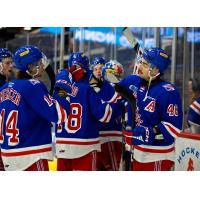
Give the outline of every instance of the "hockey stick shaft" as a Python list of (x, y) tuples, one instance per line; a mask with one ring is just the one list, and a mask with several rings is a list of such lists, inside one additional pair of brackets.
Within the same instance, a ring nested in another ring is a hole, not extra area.
[[(123, 34), (126, 38), (135, 51), (136, 53), (136, 57), (142, 54), (143, 50), (142, 50), (138, 41), (133, 34), (130, 28), (129, 27), (125, 27), (122, 31)], [(131, 107), (131, 111), (128, 111), (132, 113), (132, 130), (135, 126), (135, 121), (136, 105), (136, 99), (131, 95), (132, 96), (128, 95), (124, 95), (127, 97), (125, 97), (128, 101)], [(129, 170), (131, 170), (131, 158), (128, 158), (127, 163), (128, 161)], [(132, 157), (132, 153), (134, 148), (132, 145), (130, 152), (130, 157)], [(126, 153), (127, 155), (127, 152), (123, 152)], [(137, 70), (136, 68), (135, 70)]]
[(138, 41), (133, 34), (130, 28), (129, 27), (125, 27), (122, 31), (123, 34), (134, 49), (136, 52), (137, 55), (141, 49), (142, 52), (142, 50)]

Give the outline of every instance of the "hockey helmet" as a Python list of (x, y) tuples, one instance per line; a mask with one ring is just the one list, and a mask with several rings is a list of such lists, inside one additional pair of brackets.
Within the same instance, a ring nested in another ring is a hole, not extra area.
[(163, 49), (157, 48), (152, 48), (148, 49), (144, 49), (142, 56), (148, 63), (150, 63), (151, 67), (150, 65), (151, 68), (157, 67), (159, 69), (160, 73), (163, 73), (167, 68), (170, 62), (169, 56), (167, 54)]
[(26, 72), (24, 71), (28, 70), (28, 65), (33, 64), (33, 65), (37, 65), (37, 62), (41, 59), (43, 58), (42, 53), (37, 47), (29, 45), (25, 45), (17, 49), (17, 50), (14, 55), (14, 61), (16, 65), (16, 67), (20, 70)]
[(82, 52), (75, 52), (77, 53), (72, 53), (69, 58), (68, 63), (69, 69), (74, 65), (82, 68), (86, 70), (87, 72), (89, 69), (89, 60), (87, 56)]
[(102, 57), (95, 57), (92, 62), (91, 64), (91, 68), (92, 68), (97, 65), (99, 64), (104, 65), (106, 64), (106, 60)]
[(0, 48), (0, 61), (1, 63), (3, 59), (9, 57), (13, 58), (12, 57), (12, 53), (6, 48)]

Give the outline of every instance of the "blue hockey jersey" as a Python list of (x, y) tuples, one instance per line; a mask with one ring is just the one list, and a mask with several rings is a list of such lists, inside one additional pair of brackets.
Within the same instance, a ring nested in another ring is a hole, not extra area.
[[(117, 119), (111, 120), (111, 121), (107, 123), (103, 123), (99, 122), (98, 124), (99, 130), (100, 140), (101, 144), (111, 141), (117, 141), (122, 142), (122, 127), (121, 116)], [(116, 92), (115, 92), (114, 88), (110, 85), (110, 83), (105, 80), (103, 81), (103, 85), (100, 89), (98, 93), (96, 93), (98, 98), (102, 99), (105, 102), (110, 102), (115, 103), (120, 100), (121, 100), (121, 96)], [(119, 109), (121, 110), (121, 114), (124, 110), (124, 107), (122, 102), (122, 106)]]
[(61, 123), (65, 121), (67, 116), (66, 112), (49, 94), (44, 84), (37, 80), (29, 79), (31, 80), (15, 80), (4, 85), (0, 90), (0, 140), (2, 157), (6, 170), (23, 170), (30, 166), (38, 160), (41, 159), (52, 159), (52, 153), (51, 122)]
[[(179, 94), (175, 86), (171, 84), (160, 79), (157, 79), (153, 81), (147, 93), (147, 85), (145, 81), (138, 76), (134, 75), (130, 75), (123, 79), (119, 84), (125, 87), (131, 93), (135, 96), (136, 100), (136, 107), (135, 120), (136, 126), (140, 126), (151, 127), (159, 131), (162, 135), (155, 136), (155, 140), (152, 145), (142, 145), (134, 146), (134, 157), (137, 161), (142, 162), (151, 162), (161, 160), (174, 160), (174, 138), (181, 132), (182, 126), (182, 112), (181, 99)], [(145, 99), (146, 93), (147, 97)]]
[[(88, 81), (81, 81), (78, 83), (73, 82), (72, 88), (72, 92), (69, 96), (70, 106), (70, 113), (66, 122), (59, 125), (56, 132), (56, 151), (57, 157), (62, 158), (76, 158), (81, 157), (85, 155), (94, 150), (100, 150), (99, 134), (98, 127), (98, 120), (104, 123), (108, 123), (111, 119), (116, 117), (120, 115), (119, 108), (119, 104), (114, 105), (102, 102), (101, 99), (96, 96), (96, 94), (90, 86)], [(67, 77), (68, 77), (68, 72), (66, 72), (66, 81), (69, 81)], [(63, 74), (61, 78), (64, 78), (64, 74)], [(60, 77), (59, 73), (57, 77)], [(58, 81), (58, 78), (55, 79)]]
[(191, 132), (194, 133), (199, 133), (200, 135), (200, 97), (192, 103), (189, 108), (188, 117), (188, 122), (190, 129)]

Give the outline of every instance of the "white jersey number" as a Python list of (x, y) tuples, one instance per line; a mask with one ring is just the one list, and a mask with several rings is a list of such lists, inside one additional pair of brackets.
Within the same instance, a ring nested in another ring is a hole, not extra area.
[[(75, 133), (81, 128), (82, 122), (82, 108), (81, 104), (77, 103), (71, 103), (70, 106), (70, 113), (68, 117), (66, 122), (65, 123), (65, 128), (68, 133)], [(58, 124), (57, 129), (57, 133), (61, 133), (62, 131), (62, 125), (60, 124)]]

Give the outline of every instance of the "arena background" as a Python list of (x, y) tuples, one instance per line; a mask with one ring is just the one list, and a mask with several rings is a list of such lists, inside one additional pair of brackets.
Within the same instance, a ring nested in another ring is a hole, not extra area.
[[(124, 65), (125, 75), (131, 74), (133, 69), (134, 63), (135, 53), (126, 39), (122, 34), (123, 27), (11, 27), (7, 28), (5, 27), (0, 29), (0, 47), (6, 47), (13, 52), (20, 46), (28, 44), (38, 46), (47, 56), (55, 72), (64, 67), (67, 67), (67, 60), (70, 53), (77, 51), (82, 51), (88, 56), (90, 61), (96, 56), (103, 56), (108, 60), (113, 59), (117, 60)], [(182, 102), (184, 110), (183, 128), (186, 128), (186, 117), (189, 105), (188, 81), (198, 75), (200, 70), (200, 28), (198, 27), (131, 27), (132, 32), (138, 40), (141, 46), (145, 48), (154, 47), (160, 47), (167, 51), (170, 56), (171, 60), (170, 66), (164, 75), (165, 80), (172, 82), (177, 86), (182, 98)], [(47, 74), (44, 74), (42, 79), (49, 89), (50, 83)], [(53, 171), (56, 166), (56, 161), (50, 163), (50, 167)]]

